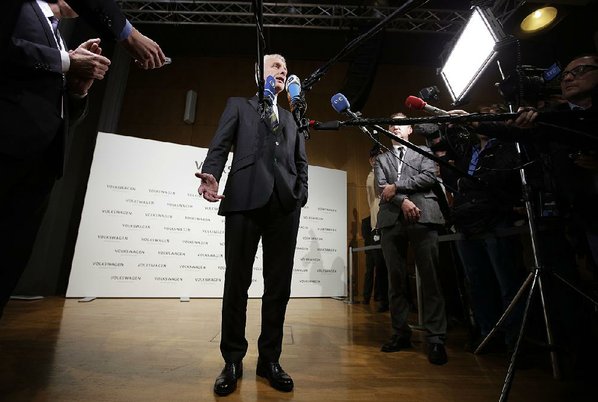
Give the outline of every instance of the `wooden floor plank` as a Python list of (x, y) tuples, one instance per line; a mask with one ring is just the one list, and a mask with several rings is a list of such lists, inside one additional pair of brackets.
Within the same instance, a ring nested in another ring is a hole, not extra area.
[[(223, 365), (218, 346), (221, 299), (194, 299), (185, 304), (173, 299), (99, 299), (87, 304), (60, 298), (49, 298), (38, 301), (10, 301), (0, 325), (0, 399), (8, 401), (208, 401), (219, 399), (212, 392), (213, 381)], [(254, 375), (257, 356), (256, 344), (259, 331), (260, 300), (250, 299), (248, 307), (248, 330), (249, 351), (244, 361), (245, 371), (237, 391), (225, 399), (229, 401), (327, 401), (485, 402), (498, 400), (507, 366), (505, 356), (500, 354), (477, 356), (464, 352), (465, 330), (457, 328), (450, 331), (447, 345), (449, 364), (438, 367), (428, 363), (421, 334), (415, 333), (413, 349), (389, 354), (378, 350), (389, 334), (389, 315), (375, 312), (374, 306), (350, 305), (334, 299), (292, 299), (288, 308), (281, 365), (292, 375), (296, 385), (292, 393), (285, 394), (274, 390), (262, 379)], [(598, 401), (596, 382), (581, 380), (553, 381), (546, 353), (541, 353), (532, 369), (517, 370), (509, 401)]]

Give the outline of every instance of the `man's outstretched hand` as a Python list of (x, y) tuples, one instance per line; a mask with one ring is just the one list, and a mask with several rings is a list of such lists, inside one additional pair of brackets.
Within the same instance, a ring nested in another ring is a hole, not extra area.
[(216, 202), (224, 198), (224, 195), (219, 195), (218, 192), (219, 185), (214, 176), (208, 173), (202, 173), (196, 172), (195, 176), (201, 179), (201, 183), (198, 189), (198, 193), (203, 196), (203, 198), (210, 202)]
[(131, 34), (128, 38), (121, 42), (127, 51), (133, 58), (136, 64), (143, 69), (151, 69), (163, 67), (166, 59), (164, 54), (159, 45), (154, 41), (148, 37), (142, 34), (134, 27)]

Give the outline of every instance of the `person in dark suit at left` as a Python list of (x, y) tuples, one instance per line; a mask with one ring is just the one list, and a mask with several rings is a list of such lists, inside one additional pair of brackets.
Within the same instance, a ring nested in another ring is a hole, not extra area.
[(49, 4), (41, 0), (30, 0), (22, 4), (10, 43), (4, 54), (0, 55), (0, 119), (2, 126), (0, 133), (0, 169), (3, 173), (0, 188), (0, 254), (2, 258), (0, 269), (0, 316), (27, 263), (55, 181), (62, 175), (67, 150), (69, 127), (85, 115), (87, 101), (86, 95), (94, 80), (103, 78), (110, 64), (109, 60), (101, 54), (100, 39), (88, 40), (72, 51), (67, 51), (64, 41), (55, 27), (60, 18), (69, 18), (77, 16), (64, 0)]
[[(154, 41), (137, 30), (125, 17), (115, 0), (67, 0), (67, 4), (102, 36), (121, 43), (134, 60), (136, 65), (144, 69), (160, 68), (164, 65), (166, 58), (160, 46)], [(2, 0), (3, 11), (0, 15), (0, 55), (4, 53), (11, 40), (14, 31), (17, 27), (17, 18), (23, 4), (31, 0)], [(47, 0), (47, 3), (59, 3), (58, 0)]]
[[(262, 114), (256, 97), (250, 98), (229, 98), (200, 173), (195, 174), (202, 180), (198, 192), (207, 200), (213, 202), (221, 201), (219, 214), (225, 216), (225, 278), (222, 313), (222, 324), (220, 349), (226, 365), (214, 384), (214, 392), (219, 395), (228, 395), (236, 389), (237, 380), (243, 373), (242, 361), (248, 348), (245, 332), (248, 291), (252, 281), (253, 265), (260, 237), (263, 245), (263, 269), (264, 291), (262, 298), (262, 323), (258, 346), (259, 355), (256, 372), (258, 376), (265, 377), (275, 389), (289, 393), (294, 387), (292, 379), (281, 367), (279, 363), (282, 347), (284, 318), (291, 290), (291, 280), (301, 207), (307, 202), (308, 166), (305, 150), (305, 139), (299, 132), (291, 114), (277, 105), (277, 96)], [(265, 55), (264, 60), (264, 77), (271, 76), (276, 80), (274, 92), (278, 95), (284, 88), (287, 75), (286, 61), (281, 55)], [(219, 183), (230, 150), (234, 150), (232, 164), (223, 195), (218, 194)]]

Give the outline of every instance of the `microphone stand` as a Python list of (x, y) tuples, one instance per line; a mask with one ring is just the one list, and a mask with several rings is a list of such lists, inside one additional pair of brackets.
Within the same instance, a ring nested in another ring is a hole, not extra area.
[(260, 107), (262, 118), (265, 118), (264, 113), (265, 115), (264, 82), (264, 66), (265, 42), (263, 30), (263, 0), (252, 0), (256, 22), (257, 44), (257, 63), (256, 76), (258, 88), (258, 103)]
[[(387, 130), (382, 127), (377, 125), (372, 125), (375, 129), (380, 131), (384, 134), (389, 138), (412, 150), (429, 159), (430, 159), (457, 174), (460, 178), (464, 178), (474, 182), (478, 185), (484, 185), (484, 182), (480, 178), (469, 175), (468, 173), (449, 163), (445, 160), (429, 152), (423, 150), (416, 145), (408, 141), (404, 140)], [(404, 126), (403, 120), (408, 120), (401, 117), (401, 122)]]
[(298, 99), (290, 102), (291, 104), (291, 112), (293, 116), (298, 128), (298, 132), (304, 136), (305, 140), (310, 140), (309, 125), (309, 120), (305, 117), (305, 113), (307, 109), (307, 104), (304, 93), (302, 91)]
[[(457, 174), (459, 178), (464, 178), (472, 181), (479, 185), (485, 184), (480, 178), (472, 176), (464, 171), (431, 153), (424, 150), (408, 141), (402, 139), (379, 125), (378, 122), (385, 123), (391, 125), (395, 124), (402, 125), (411, 125), (413, 120), (421, 121), (421, 119), (436, 119), (434, 118), (395, 118), (369, 119), (361, 118), (360, 115), (348, 109), (343, 112), (354, 119), (347, 121), (338, 121), (337, 129), (341, 126), (357, 126), (363, 132), (372, 137), (366, 127), (369, 126), (381, 132), (390, 139), (395, 141), (421, 155), (441, 165)], [(445, 116), (450, 118), (453, 116)], [(454, 116), (457, 117), (464, 117), (462, 116)]]
[[(339, 121), (339, 126), (353, 126), (382, 124), (387, 125), (401, 124), (404, 125), (411, 125), (427, 123), (441, 123), (462, 124), (472, 122), (486, 122), (515, 120), (519, 115), (519, 113), (511, 112), (509, 113), (471, 113), (463, 115), (441, 115), (428, 117), (386, 118), (355, 118), (351, 120), (343, 121)], [(545, 125), (560, 129), (586, 138), (592, 140), (598, 140), (598, 135), (593, 133), (574, 129), (566, 126), (562, 126), (563, 123), (580, 122), (590, 122), (598, 120), (598, 115), (596, 111), (588, 110), (574, 110), (570, 111), (538, 111), (538, 124)], [(557, 122), (561, 125), (555, 125), (551, 122)]]

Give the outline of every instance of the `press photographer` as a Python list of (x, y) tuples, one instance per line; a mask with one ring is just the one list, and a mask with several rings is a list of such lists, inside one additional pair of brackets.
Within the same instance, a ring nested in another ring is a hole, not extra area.
[[(594, 344), (582, 342), (597, 331), (593, 323), (596, 315), (589, 309), (585, 309), (579, 294), (581, 289), (592, 293), (597, 290), (593, 281), (578, 281), (592, 275), (596, 279), (596, 262), (598, 258), (598, 149), (596, 113), (596, 93), (598, 89), (598, 55), (592, 54), (574, 58), (565, 68), (560, 77), (560, 82), (563, 101), (546, 109), (522, 108), (514, 121), (489, 123), (483, 122), (473, 124), (477, 131), (506, 142), (517, 140), (528, 160), (522, 161), (528, 165), (526, 173), (534, 208), (532, 212), (537, 225), (539, 263), (543, 271), (552, 274), (543, 276), (549, 297), (544, 310), (548, 312), (554, 332), (555, 343), (559, 349), (560, 365), (564, 376), (573, 375), (583, 371), (586, 363), (594, 362), (597, 351)], [(547, 120), (544, 111), (559, 111), (564, 112), (559, 120)], [(583, 119), (567, 112), (580, 109), (588, 111)], [(585, 261), (588, 268), (585, 272), (578, 270), (578, 263)]]
[(553, 197), (554, 207), (548, 208), (546, 200), (540, 200), (538, 208), (541, 215), (553, 214), (561, 217), (568, 233), (570, 242), (578, 256), (586, 257), (595, 277), (598, 258), (598, 171), (598, 124), (595, 117), (597, 110), (596, 102), (598, 87), (598, 54), (578, 56), (570, 62), (562, 72), (560, 79), (563, 102), (548, 109), (554, 111), (585, 110), (590, 111), (593, 118), (580, 119), (566, 118), (556, 122), (538, 122), (538, 110), (534, 108), (523, 108), (515, 121), (508, 122), (509, 126), (498, 123), (479, 123), (480, 130), (502, 139), (520, 141), (531, 152), (536, 152), (544, 175), (543, 195)]
[[(441, 166), (441, 175), (447, 188), (452, 188), (451, 223), (465, 237), (455, 243), (462, 262), (469, 287), (472, 311), (480, 333), (465, 347), (470, 351), (474, 351), (482, 340), (488, 335), (504, 310), (508, 307), (522, 283), (523, 275), (521, 267), (519, 237), (508, 236), (507, 229), (513, 227), (514, 221), (522, 217), (516, 211), (521, 210), (521, 187), (517, 170), (520, 162), (514, 143), (505, 142), (461, 126), (446, 127), (443, 135), (432, 148), (437, 155), (454, 164), (472, 178), (456, 177), (453, 171)], [(504, 341), (509, 351), (513, 349), (522, 312), (520, 307), (506, 321)], [(495, 108), (481, 108), (480, 113), (497, 113), (502, 111)], [(452, 111), (453, 114), (466, 113), (462, 111)]]

